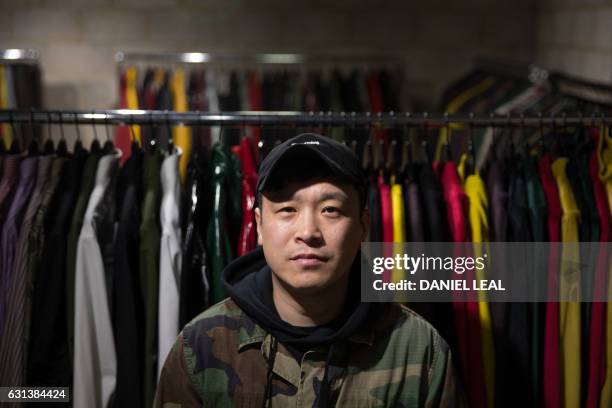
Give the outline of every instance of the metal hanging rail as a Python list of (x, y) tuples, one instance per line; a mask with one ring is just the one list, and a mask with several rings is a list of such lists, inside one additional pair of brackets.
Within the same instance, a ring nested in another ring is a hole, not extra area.
[(288, 65), (299, 64), (328, 63), (370, 63), (374, 62), (379, 63), (400, 63), (402, 59), (397, 56), (389, 55), (348, 55), (344, 56), (320, 54), (280, 53), (234, 54), (211, 53), (201, 52), (171, 53), (144, 53), (119, 51), (115, 55), (115, 62), (118, 64), (135, 63), (170, 63), (193, 64), (222, 63), (276, 64)]
[(284, 111), (274, 112), (268, 111), (262, 112), (246, 111), (213, 113), (193, 111), (185, 112), (142, 110), (55, 111), (47, 110), (0, 110), (0, 123), (42, 124), (121, 125), (172, 125), (201, 126), (329, 126), (356, 127), (371, 126), (390, 127), (441, 127), (449, 125), (464, 124), (476, 127), (485, 127), (524, 126), (528, 127), (549, 126), (565, 126), (576, 125), (593, 126), (612, 123), (612, 116), (598, 115), (517, 116), (479, 115), (414, 113), (410, 112), (397, 113), (391, 112), (380, 113), (328, 112), (300, 112)]

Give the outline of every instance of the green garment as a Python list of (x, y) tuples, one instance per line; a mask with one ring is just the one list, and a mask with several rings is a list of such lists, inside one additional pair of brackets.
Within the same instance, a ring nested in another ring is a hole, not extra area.
[(142, 218), (140, 228), (139, 264), (140, 270), (140, 284), (144, 306), (145, 317), (144, 348), (144, 402), (146, 407), (152, 406), (157, 376), (157, 357), (158, 351), (157, 342), (158, 300), (160, 246), (161, 234), (159, 217), (160, 211), (161, 189), (160, 169), (163, 158), (162, 153), (156, 150), (155, 152), (146, 152), (143, 157), (143, 200), (141, 210)]
[(234, 257), (234, 249), (237, 243), (237, 227), (241, 218), (241, 176), (238, 161), (233, 154), (227, 154), (221, 145), (217, 144), (213, 147), (211, 160), (212, 170), (211, 186), (212, 196), (212, 212), (208, 226), (206, 247), (210, 257), (212, 297), (211, 303), (216, 303), (225, 298), (226, 294), (221, 282), (222, 271), (225, 267)]
[[(346, 369), (341, 372), (330, 367), (331, 399), (336, 407), (461, 407), (465, 406), (457, 385), (449, 347), (432, 326), (411, 310), (402, 305), (391, 303), (377, 314), (373, 324), (366, 324), (348, 337), (344, 348)], [(162, 370), (154, 407), (161, 408), (200, 406), (209, 407), (263, 407), (268, 378), (267, 373), (273, 336), (241, 310), (234, 301), (228, 298), (206, 310), (184, 328), (174, 346)], [(300, 364), (282, 343), (278, 341), (272, 369), (270, 401), (272, 407), (315, 406), (326, 367), (327, 347), (311, 347), (305, 353)]]

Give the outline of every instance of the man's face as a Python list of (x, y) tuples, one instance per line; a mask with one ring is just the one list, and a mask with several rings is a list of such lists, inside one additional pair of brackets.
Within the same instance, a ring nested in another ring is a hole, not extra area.
[(275, 275), (284, 286), (304, 294), (313, 294), (330, 287), (348, 277), (348, 272), (361, 243), (366, 237), (369, 224), (369, 214), (366, 209), (360, 213), (359, 198), (356, 188), (327, 179), (318, 179), (309, 181), (289, 183), (279, 190), (269, 193), (264, 193), (260, 207), (255, 210), (258, 233), (258, 242), (262, 247), (268, 264)]

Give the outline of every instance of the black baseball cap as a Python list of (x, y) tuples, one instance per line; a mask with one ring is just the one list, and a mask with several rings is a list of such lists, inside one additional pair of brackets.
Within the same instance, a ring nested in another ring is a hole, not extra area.
[(328, 166), (331, 174), (341, 180), (355, 187), (360, 195), (363, 202), (365, 200), (366, 180), (360, 167), (358, 158), (347, 146), (336, 141), (329, 137), (324, 136), (312, 133), (304, 133), (291, 138), (273, 148), (260, 164), (259, 169), (257, 187), (257, 191), (258, 195), (265, 191), (269, 183), (271, 176), (281, 159), (298, 152), (302, 151), (316, 155)]

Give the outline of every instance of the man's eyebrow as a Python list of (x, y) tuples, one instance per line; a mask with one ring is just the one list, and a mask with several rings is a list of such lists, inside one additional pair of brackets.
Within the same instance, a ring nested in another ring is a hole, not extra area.
[(320, 201), (331, 200), (335, 199), (338, 200), (343, 201), (347, 199), (348, 199), (347, 195), (343, 193), (339, 192), (326, 192), (321, 195), (320, 200)]

